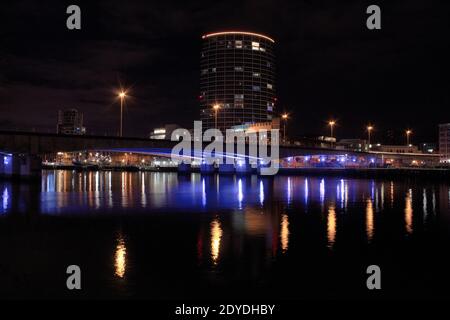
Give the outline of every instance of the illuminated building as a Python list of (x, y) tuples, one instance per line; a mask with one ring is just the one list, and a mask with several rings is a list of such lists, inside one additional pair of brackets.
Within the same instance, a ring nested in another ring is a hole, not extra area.
[(154, 128), (150, 135), (149, 139), (164, 140), (171, 140), (171, 136), (174, 130), (175, 130), (180, 127), (179, 126), (175, 124), (168, 124), (163, 127), (155, 128)]
[(442, 156), (441, 158), (441, 162), (443, 162), (450, 163), (450, 123), (446, 123), (448, 124), (440, 124), (439, 127), (439, 152)]
[(83, 114), (75, 109), (71, 109), (67, 110), (59, 110), (58, 113), (57, 130), (57, 134), (72, 135), (82, 135), (86, 133), (86, 129), (83, 125)]
[(203, 129), (216, 128), (222, 130), (246, 123), (258, 123), (271, 121), (274, 111), (276, 98), (275, 88), (274, 40), (264, 35), (238, 31), (231, 31), (204, 35), (201, 54), (200, 98), (200, 117), (203, 122)]

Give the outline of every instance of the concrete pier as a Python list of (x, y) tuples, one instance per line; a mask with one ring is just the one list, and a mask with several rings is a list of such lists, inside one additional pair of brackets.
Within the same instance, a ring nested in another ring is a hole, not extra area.
[(235, 168), (234, 164), (228, 164), (224, 163), (219, 165), (219, 174), (234, 174), (235, 172)]
[(200, 173), (203, 174), (213, 174), (215, 170), (215, 168), (213, 164), (210, 164), (204, 163), (200, 165)]
[(184, 163), (180, 163), (178, 166), (178, 173), (182, 173), (185, 174), (190, 173), (192, 168), (191, 169), (191, 164)]
[(40, 157), (34, 155), (18, 154), (2, 154), (0, 158), (0, 176), (4, 178), (24, 179), (25, 180), (39, 178), (41, 175), (41, 161)]
[(253, 170), (251, 164), (247, 162), (243, 163), (237, 163), (236, 166), (236, 174), (251, 174)]

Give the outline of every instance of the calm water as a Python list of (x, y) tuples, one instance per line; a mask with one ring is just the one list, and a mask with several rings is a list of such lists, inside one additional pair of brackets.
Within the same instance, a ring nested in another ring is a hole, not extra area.
[[(345, 179), (326, 177), (278, 176), (274, 178), (188, 175), (180, 176), (175, 173), (142, 173), (45, 171), (40, 184), (16, 184), (0, 181), (0, 297), (150, 298), (155, 299), (217, 298), (228, 297), (282, 299), (305, 298), (366, 298), (450, 297), (448, 289), (450, 282), (448, 257), (450, 246), (450, 184), (409, 180), (393, 181), (383, 180)], [(66, 267), (72, 264), (80, 265), (83, 277), (81, 293), (65, 291)], [(378, 264), (382, 270), (382, 292), (375, 293), (366, 291), (366, 266)]]

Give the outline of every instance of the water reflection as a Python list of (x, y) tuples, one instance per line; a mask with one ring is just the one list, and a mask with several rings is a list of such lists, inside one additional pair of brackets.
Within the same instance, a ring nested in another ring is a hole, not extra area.
[(211, 241), (211, 255), (212, 261), (214, 265), (217, 265), (219, 258), (221, 241), (222, 237), (222, 233), (223, 233), (219, 219), (218, 220), (217, 218), (212, 221), (210, 225)]
[(283, 214), (281, 220), (281, 229), (280, 236), (282, 253), (286, 253), (288, 249), (289, 243), (289, 223), (288, 216), (287, 214)]
[[(378, 224), (375, 218), (385, 211), (385, 186), (386, 188), (386, 200), (391, 203), (388, 209), (403, 212), (404, 232), (412, 235), (416, 223), (431, 223), (429, 216), (448, 211), (449, 203), (449, 186), (444, 184), (432, 186), (426, 185), (417, 186), (408, 182), (381, 181), (358, 179), (359, 180), (324, 177), (279, 176), (269, 179), (256, 176), (202, 176), (198, 174), (180, 176), (175, 173), (87, 172), (57, 171), (44, 171), (41, 185), (36, 187), (25, 184), (0, 183), (1, 209), (3, 215), (13, 212), (30, 212), (54, 215), (71, 214), (80, 215), (118, 213), (132, 213), (150, 214), (154, 212), (209, 212), (214, 213), (239, 211), (246, 226), (245, 232), (251, 233), (256, 230), (255, 234), (266, 237), (273, 248), (273, 242), (280, 241), (278, 246), (284, 252), (295, 233), (304, 227), (292, 228), (292, 213), (299, 215), (307, 212), (314, 217), (314, 213), (324, 212), (329, 247), (333, 247), (336, 235), (341, 227), (337, 225), (337, 215), (343, 214), (351, 216), (342, 220), (342, 227), (354, 220), (361, 220), (362, 227), (359, 231), (365, 234), (368, 241), (372, 243)], [(220, 235), (223, 228), (222, 223), (217, 220), (212, 224), (216, 235)], [(414, 212), (423, 212), (424, 219), (413, 219)], [(396, 198), (396, 194), (405, 196)], [(250, 214), (258, 218), (250, 218)]]
[(422, 194), (423, 198), (422, 199), (423, 203), (423, 213), (425, 218), (426, 218), (428, 214), (427, 205), (427, 197), (426, 190), (424, 187), (423, 192), (423, 196)]
[(262, 180), (260, 181), (259, 190), (259, 195), (260, 205), (263, 206), (264, 202), (264, 185)]
[(239, 206), (238, 204), (239, 209), (242, 209), (242, 202), (244, 197), (243, 192), (242, 183), (242, 179), (239, 179), (238, 182), (238, 200)]
[(322, 212), (324, 208), (325, 192), (325, 181), (323, 178), (320, 182), (320, 202), (322, 210)]
[(337, 224), (336, 219), (336, 213), (334, 204), (331, 204), (328, 209), (327, 222), (327, 230), (328, 248), (333, 249), (335, 243), (336, 233)]
[(405, 202), (405, 211), (404, 209), (405, 215), (405, 224), (406, 232), (410, 235), (413, 231), (413, 215), (412, 196), (412, 189), (409, 189), (406, 195)]
[(9, 200), (9, 192), (7, 187), (5, 185), (2, 195), (2, 206), (3, 212), (6, 212), (8, 208)]
[[(44, 171), (41, 184), (18, 184), (0, 181), (0, 244), (4, 243), (4, 261), (20, 262), (35, 259), (34, 251), (58, 253), (82, 257), (109, 277), (110, 282), (124, 290), (134, 290), (142, 279), (142, 292), (156, 291), (159, 282), (163, 290), (185, 290), (189, 281), (202, 289), (213, 283), (253, 283), (270, 278), (267, 273), (275, 273), (271, 279), (294, 281), (311, 270), (303, 261), (311, 261), (327, 268), (344, 255), (345, 259), (370, 259), (387, 247), (394, 255), (406, 247), (415, 253), (425, 252), (422, 237), (442, 229), (441, 236), (450, 229), (450, 201), (448, 183), (428, 183), (417, 181), (391, 181), (293, 176), (260, 177), (256, 176), (203, 176), (199, 174), (180, 175), (176, 173), (146, 172), (72, 172)], [(24, 254), (19, 255), (8, 248), (15, 230), (19, 231)], [(313, 274), (312, 283), (321, 277)], [(32, 236), (27, 236), (25, 229), (30, 229)], [(404, 234), (412, 235), (405, 240)], [(85, 254), (93, 251), (100, 254)], [(421, 250), (414, 250), (419, 244)], [(442, 241), (443, 247), (449, 243)], [(433, 250), (440, 253), (445, 250)]]
[(366, 210), (366, 229), (367, 237), (369, 244), (372, 240), (374, 231), (374, 216), (373, 203), (372, 199), (367, 199)]
[(117, 238), (117, 244), (115, 249), (114, 260), (115, 271), (115, 275), (120, 278), (124, 278), (126, 270), (126, 247), (125, 240), (122, 234), (120, 233)]
[(308, 179), (306, 178), (305, 177), (304, 193), (304, 201), (306, 206), (308, 202), (309, 192), (309, 188)]

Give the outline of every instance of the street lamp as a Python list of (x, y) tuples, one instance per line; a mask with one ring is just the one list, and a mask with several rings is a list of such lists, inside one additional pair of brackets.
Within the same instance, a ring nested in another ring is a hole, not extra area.
[(120, 137), (122, 137), (123, 133), (123, 109), (124, 101), (126, 97), (126, 92), (122, 90), (118, 95), (120, 99)]
[(283, 122), (283, 140), (286, 141), (286, 124), (289, 117), (290, 116), (286, 113), (284, 113), (281, 118), (282, 118)]
[(411, 145), (410, 144), (410, 137), (413, 132), (411, 131), (413, 130), (408, 129), (406, 130), (407, 146)]
[(368, 125), (367, 127), (368, 137), (368, 146), (370, 150), (371, 140), (371, 132), (373, 131), (374, 127), (372, 125)]
[(336, 124), (336, 121), (332, 120), (330, 121), (328, 122), (330, 123), (328, 123), (330, 127), (330, 132), (331, 138), (335, 137), (333, 135), (333, 129)]
[(219, 109), (221, 108), (219, 104), (214, 104), (216, 105), (212, 105), (214, 106), (212, 107), (215, 113), (215, 129), (217, 129), (217, 118)]

